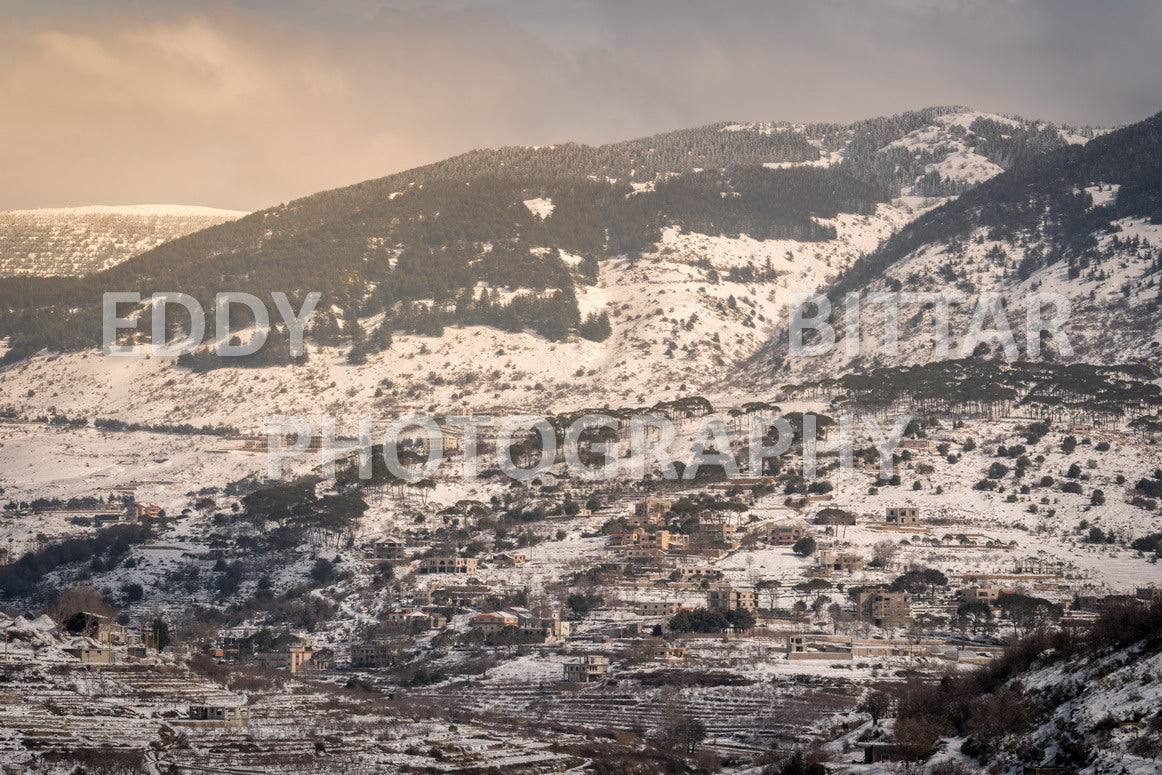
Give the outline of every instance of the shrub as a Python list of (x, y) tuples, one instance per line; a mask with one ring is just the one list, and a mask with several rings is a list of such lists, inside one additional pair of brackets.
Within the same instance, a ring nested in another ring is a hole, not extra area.
[(811, 536), (806, 536), (796, 541), (792, 548), (793, 552), (801, 556), (810, 556), (815, 550), (816, 546), (816, 542)]

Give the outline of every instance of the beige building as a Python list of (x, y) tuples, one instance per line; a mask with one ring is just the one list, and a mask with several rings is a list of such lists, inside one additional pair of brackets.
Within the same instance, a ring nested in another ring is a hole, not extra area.
[(394, 665), (398, 657), (400, 649), (396, 646), (387, 641), (378, 640), (355, 644), (350, 646), (350, 662), (352, 667), (361, 668), (382, 668)]
[(432, 613), (417, 609), (403, 608), (387, 613), (386, 620), (391, 625), (413, 631), (420, 631), (444, 628), (447, 624), (446, 616), (436, 613)]
[(714, 568), (705, 566), (699, 566), (697, 567), (682, 567), (675, 570), (670, 574), (671, 579), (680, 583), (695, 583), (706, 581), (715, 580), (722, 577), (722, 572)]
[(586, 655), (577, 662), (569, 662), (564, 665), (564, 676), (566, 681), (577, 683), (595, 682), (604, 679), (609, 673), (609, 661), (605, 656), (595, 655)]
[(654, 525), (661, 524), (664, 520), (665, 515), (669, 512), (673, 505), (672, 500), (656, 498), (651, 496), (642, 501), (635, 504), (632, 519), (633, 523)]
[(834, 573), (853, 573), (862, 570), (864, 566), (864, 560), (861, 555), (853, 553), (842, 553), (831, 550), (820, 550), (817, 554), (817, 566), (824, 576)]
[(686, 648), (682, 646), (673, 646), (662, 643), (650, 645), (648, 648), (648, 655), (651, 660), (668, 661), (684, 660), (686, 656)]
[(911, 608), (912, 594), (904, 592), (890, 592), (880, 589), (860, 591), (857, 602), (857, 606), (861, 620), (871, 621), (877, 626), (883, 626), (895, 624), (905, 624), (911, 621)]
[(805, 525), (794, 523), (784, 523), (771, 526), (767, 532), (767, 541), (775, 545), (792, 545), (802, 538), (806, 537), (808, 533)]
[(503, 589), (499, 585), (477, 584), (462, 584), (458, 585), (435, 586), (429, 587), (427, 595), (429, 605), (449, 605), (459, 607), (470, 607), (479, 608), (485, 606), (490, 598), (504, 595)]
[(641, 601), (634, 604), (634, 610), (637, 615), (647, 617), (670, 616), (676, 613), (680, 610), (680, 604), (675, 602), (651, 601)]
[(292, 648), (287, 650), (263, 652), (256, 653), (254, 658), (257, 665), (271, 669), (285, 670), (291, 673), (296, 673), (309, 667), (313, 667), (312, 658), (316, 652), (310, 649), (300, 648)]
[(126, 508), (126, 516), (128, 520), (135, 521), (150, 519), (157, 519), (161, 517), (161, 507), (155, 504), (150, 504), (134, 501)]
[(787, 656), (788, 660), (809, 659), (832, 660), (850, 660), (853, 655), (850, 637), (831, 637), (808, 634), (796, 634), (788, 637)]
[(126, 642), (127, 632), (126, 627), (117, 623), (109, 616), (85, 611), (74, 613), (64, 622), (63, 629), (67, 634), (87, 637), (107, 645), (116, 644), (120, 645)]
[(470, 618), (470, 624), (473, 629), (489, 634), (499, 632), (507, 628), (517, 628), (521, 621), (512, 611), (495, 611), (479, 614)]
[(91, 666), (110, 665), (117, 664), (117, 652), (109, 647), (87, 646), (77, 646), (63, 649), (63, 651), (77, 658), (81, 664)]
[(610, 539), (610, 545), (617, 549), (636, 549), (646, 552), (654, 551), (663, 553), (667, 552), (685, 550), (688, 546), (688, 536), (663, 530), (649, 532), (644, 530), (636, 530), (625, 533), (613, 534)]
[(523, 635), (542, 636), (548, 641), (556, 640), (567, 637), (570, 633), (571, 627), (567, 621), (562, 621), (558, 612), (552, 611), (538, 615), (526, 608), (513, 606), (502, 610), (479, 614), (470, 618), (471, 627), (486, 634), (493, 634), (509, 628), (518, 629)]
[(429, 557), (421, 560), (418, 567), (418, 573), (423, 574), (475, 574), (478, 569), (478, 562), (477, 558), (461, 557)]
[(724, 585), (710, 588), (707, 593), (707, 607), (712, 610), (727, 611), (741, 609), (752, 611), (757, 610), (757, 593), (752, 589), (742, 589)]
[(889, 524), (900, 525), (916, 525), (920, 524), (919, 508), (910, 506), (898, 506), (896, 507), (887, 507), (885, 511), (885, 517), (884, 521)]
[(1001, 595), (1010, 591), (999, 588), (971, 587), (964, 591), (963, 597), (966, 602), (983, 602), (993, 606)]
[(406, 545), (404, 541), (393, 537), (389, 537), (376, 542), (374, 547), (373, 558), (377, 560), (396, 561), (404, 559)]
[(721, 519), (712, 519), (705, 521), (700, 521), (697, 527), (698, 536), (703, 540), (713, 543), (731, 543), (734, 539), (736, 533), (734, 526)]
[(898, 444), (899, 449), (913, 452), (928, 453), (936, 453), (938, 444), (935, 440), (923, 438), (906, 438), (900, 440)]

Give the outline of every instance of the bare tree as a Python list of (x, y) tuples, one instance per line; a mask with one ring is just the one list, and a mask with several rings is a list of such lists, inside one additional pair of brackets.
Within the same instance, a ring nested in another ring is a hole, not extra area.
[(858, 708), (859, 711), (866, 713), (870, 716), (873, 726), (878, 725), (879, 721), (889, 712), (891, 705), (891, 699), (885, 692), (874, 690), (865, 696)]
[(873, 557), (871, 564), (876, 567), (887, 567), (898, 552), (898, 545), (892, 541), (886, 539), (878, 542), (873, 545)]
[(657, 729), (656, 741), (660, 748), (688, 755), (693, 754), (707, 734), (705, 724), (685, 708), (678, 693), (671, 690), (664, 695), (661, 726)]
[(935, 749), (942, 730), (939, 724), (934, 720), (926, 716), (916, 716), (897, 719), (894, 734), (894, 740), (899, 747), (904, 758), (910, 760), (919, 760), (931, 755)]
[(108, 604), (101, 593), (92, 587), (84, 586), (73, 586), (62, 591), (56, 600), (48, 609), (48, 613), (59, 625), (63, 625), (66, 621), (78, 613), (85, 612), (108, 616), (113, 615), (113, 609)]

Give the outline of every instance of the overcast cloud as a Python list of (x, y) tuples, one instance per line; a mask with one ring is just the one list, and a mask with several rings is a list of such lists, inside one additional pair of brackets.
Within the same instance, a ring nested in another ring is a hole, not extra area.
[(224, 3), (67, 0), (33, 4), (0, 1), (0, 208), (163, 202), (252, 209), (436, 160), (474, 147), (568, 141), (600, 143), (721, 120), (850, 120), (932, 105), (957, 104), (1067, 123), (1105, 125), (1128, 123), (1162, 110), (1162, 80), (1155, 51), (1162, 34), (1162, 3), (1061, 0), (722, 1), (660, 0), (356, 0), (329, 2), (240, 0)]

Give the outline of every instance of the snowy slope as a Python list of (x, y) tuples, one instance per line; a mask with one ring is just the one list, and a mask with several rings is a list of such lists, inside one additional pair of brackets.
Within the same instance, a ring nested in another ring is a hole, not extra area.
[[(1155, 679), (1162, 667), (1162, 654), (1156, 646), (1142, 642), (1112, 653), (1050, 664), (1025, 673), (1010, 684), (1020, 687), (1025, 695), (1054, 709), (1045, 720), (1021, 738), (1021, 743), (1033, 745), (1047, 762), (1071, 762), (1079, 773), (1117, 772), (1129, 775), (1147, 775), (1158, 771), (1158, 757), (1162, 750), (1158, 736), (1162, 726), (1162, 685)], [(1009, 764), (1016, 757), (1006, 751)]]
[[(863, 252), (911, 218), (922, 204), (901, 200), (869, 216), (843, 215), (836, 219), (837, 239), (821, 243), (717, 237), (667, 230), (656, 250), (638, 260), (614, 259), (601, 264), (597, 285), (585, 287), (578, 300), (583, 314), (602, 311), (609, 313), (614, 335), (600, 343), (577, 338), (557, 343), (531, 333), (512, 334), (485, 327), (447, 328), (442, 337), (396, 336), (391, 350), (369, 356), (366, 365), (348, 365), (344, 349), (313, 348), (306, 366), (261, 369), (224, 369), (193, 375), (167, 358), (110, 358), (91, 352), (41, 355), (0, 370), (8, 404), (22, 415), (36, 416), (53, 410), (71, 416), (104, 416), (136, 421), (225, 424), (260, 431), (270, 413), (386, 416), (402, 408), (514, 407), (563, 409), (609, 402), (615, 405), (656, 401), (699, 390), (715, 381), (735, 360), (763, 346), (790, 292), (820, 287)], [(732, 268), (769, 266), (778, 274), (771, 281), (735, 282), (725, 279)], [(366, 327), (378, 326), (378, 320), (367, 319)]]
[[(1162, 116), (1156, 116), (1085, 144), (1056, 150), (1036, 161), (994, 176), (975, 189), (925, 214), (849, 269), (828, 291), (840, 339), (824, 356), (794, 356), (789, 351), (785, 326), (755, 362), (754, 375), (775, 375), (776, 380), (792, 382), (887, 366), (971, 356), (975, 342), (964, 343), (975, 313), (991, 306), (990, 295), (1000, 296), (1006, 315), (1001, 324), (1011, 330), (1016, 344), (1004, 353), (1006, 358), (1039, 358), (1036, 333), (1030, 347), (1027, 324), (1031, 294), (1041, 294), (1065, 301), (1060, 307), (1043, 300), (1041, 318), (1062, 317), (1064, 341), (1045, 341), (1049, 356), (1057, 361), (1111, 364), (1143, 364), (1157, 370), (1162, 360), (1162, 317), (1159, 313), (1159, 289), (1162, 284), (1162, 221), (1157, 205), (1162, 153), (1156, 137)], [(898, 351), (887, 345), (890, 327), (887, 308), (870, 297), (885, 293), (945, 293), (951, 302), (949, 351), (936, 346), (943, 310), (930, 299), (904, 301), (898, 308)], [(848, 353), (852, 340), (843, 340), (845, 301), (854, 294), (860, 298), (859, 347)], [(925, 130), (896, 142), (932, 146)], [(965, 175), (990, 172), (983, 164), (964, 163)], [(991, 312), (982, 317), (985, 331), (998, 328)], [(987, 342), (988, 353), (999, 356), (998, 342)], [(945, 159), (959, 167), (956, 150)]]
[[(767, 345), (785, 315), (788, 294), (825, 288), (851, 265), (922, 214), (949, 200), (947, 196), (917, 196), (913, 190), (933, 172), (951, 188), (973, 185), (1000, 170), (986, 141), (965, 129), (985, 121), (1042, 132), (1034, 123), (955, 109), (937, 113), (921, 127), (888, 139), (880, 149), (867, 148), (869, 131), (857, 125), (726, 124), (716, 132), (798, 133), (818, 152), (820, 160), (801, 164), (834, 166), (856, 153), (865, 165), (910, 169), (896, 197), (867, 214), (842, 213), (816, 222), (835, 229), (835, 238), (809, 242), (696, 233), (669, 226), (653, 249), (637, 259), (613, 257), (600, 261), (596, 285), (576, 285), (580, 314), (607, 312), (614, 335), (599, 344), (579, 338), (554, 343), (531, 333), (511, 334), (485, 327), (447, 327), (441, 338), (397, 334), (391, 351), (370, 355), (365, 366), (347, 365), (344, 348), (314, 350), (309, 364), (301, 368), (237, 369), (192, 375), (161, 360), (131, 361), (96, 357), (92, 352), (37, 356), (0, 372), (6, 404), (20, 416), (33, 416), (54, 410), (72, 416), (107, 416), (155, 422), (221, 423), (260, 430), (271, 412), (382, 416), (405, 408), (512, 407), (563, 409), (600, 404), (646, 403), (714, 388), (744, 360)], [(540, 221), (553, 215), (554, 202), (534, 197), (522, 202)], [(375, 330), (379, 316), (361, 320), (365, 330)], [(796, 165), (800, 162), (767, 162), (767, 166)], [(564, 255), (574, 266), (581, 258)]]
[[(930, 243), (889, 267), (881, 278), (861, 289), (860, 348), (857, 356), (848, 356), (843, 339), (825, 356), (788, 357), (786, 371), (777, 372), (782, 383), (828, 377), (852, 371), (972, 356), (964, 344), (975, 313), (985, 294), (999, 294), (1016, 347), (1006, 358), (1026, 358), (1030, 352), (1026, 331), (1029, 298), (1034, 294), (1054, 295), (1067, 301), (1068, 313), (1063, 329), (1073, 353), (1046, 345), (1045, 351), (1058, 361), (1111, 364), (1158, 364), (1162, 355), (1162, 317), (1156, 311), (1160, 273), (1157, 250), (1162, 244), (1162, 226), (1138, 217), (1113, 220), (1111, 231), (1094, 232), (1095, 255), (1102, 257), (1078, 276), (1071, 276), (1069, 263), (1062, 261), (1037, 269), (1023, 279), (1019, 270), (1026, 255), (1047, 250), (1050, 242), (1042, 234), (1026, 234), (1016, 242), (991, 239), (988, 228), (977, 229), (968, 241)], [(870, 301), (870, 295), (903, 288), (903, 292), (946, 292), (960, 294), (963, 300), (951, 308), (949, 350), (945, 354), (938, 348), (939, 310), (915, 302), (898, 306), (899, 332), (897, 352), (892, 352), (886, 343), (885, 307)], [(989, 342), (990, 353), (1000, 356), (999, 342)], [(1045, 319), (1055, 316), (1052, 304), (1044, 306)], [(781, 331), (778, 344), (785, 342), (786, 333)], [(757, 369), (771, 373), (764, 363)], [(995, 327), (990, 317), (985, 328)]]

